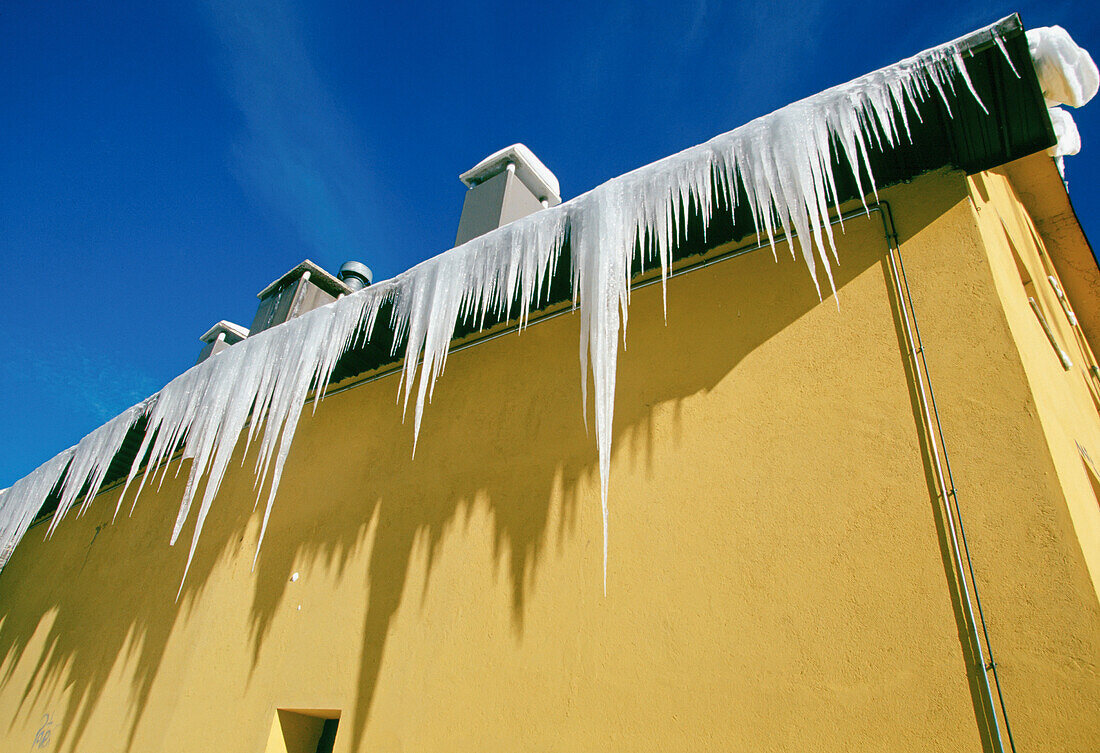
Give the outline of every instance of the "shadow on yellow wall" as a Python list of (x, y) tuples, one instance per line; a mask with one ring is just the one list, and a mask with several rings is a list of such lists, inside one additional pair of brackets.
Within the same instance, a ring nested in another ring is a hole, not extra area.
[[(403, 604), (414, 557), (426, 557), (425, 589), (443, 539), (467, 520), (473, 505), (484, 505), (493, 519), (494, 560), (510, 580), (514, 640), (523, 641), (526, 597), (549, 544), (574, 535), (578, 504), (598, 504), (594, 439), (586, 434), (581, 418), (575, 317), (566, 316), (452, 356), (426, 417), (415, 459), (411, 459), (411, 433), (394, 404), (396, 381), (391, 377), (330, 397), (299, 428), (252, 581), (249, 644), (254, 672), (293, 575), (306, 562), (324, 563), (338, 582), (349, 576), (366, 583), (356, 700), (340, 723), (353, 733), (352, 751), (361, 748), (394, 615)], [(9, 689), (33, 636), (44, 635), (32, 670), (8, 726), (44, 697), (65, 690), (67, 699), (54, 745), (75, 751), (107, 684), (130, 676), (125, 750), (131, 750), (168, 644), (189, 620), (202, 618), (215, 625), (207, 597), (223, 581), (248, 571), (256, 531), (250, 458), (228, 476), (211, 511), (179, 601), (175, 600), (187, 548), (165, 546), (187, 469), (141, 495), (132, 517), (109, 525), (117, 491), (102, 496), (83, 519), (63, 522), (50, 542), (38, 542), (44, 527), (34, 528), (0, 577), (0, 690)], [(668, 325), (662, 322), (659, 286), (636, 292), (630, 320), (629, 349), (620, 357), (613, 474), (629, 473), (644, 479), (654, 466), (655, 406), (676, 406), (685, 398), (711, 389), (756, 349), (820, 304), (804, 269), (780, 245), (777, 265), (767, 249), (670, 283)], [(885, 248), (878, 217), (851, 221), (847, 237), (838, 235), (841, 263), (835, 273), (842, 306), (846, 284), (881, 262)], [(926, 461), (929, 489), (967, 666), (974, 667), (933, 480)], [(962, 197), (952, 193), (907, 212), (903, 234), (912, 236)], [(975, 711), (988, 749), (988, 710), (979, 702), (976, 673), (969, 669)], [(366, 573), (346, 573), (365, 558)], [(612, 568), (617, 545), (612, 517)]]

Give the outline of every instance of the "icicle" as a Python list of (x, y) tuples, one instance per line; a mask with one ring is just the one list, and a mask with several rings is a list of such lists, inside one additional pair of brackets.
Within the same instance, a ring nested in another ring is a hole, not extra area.
[(84, 437), (72, 451), (71, 461), (66, 472), (59, 503), (46, 533), (50, 536), (60, 521), (69, 510), (79, 495), (84, 492), (83, 500), (78, 513), (83, 514), (98, 491), (112, 459), (120, 448), (128, 430), (147, 410), (148, 400), (129, 409)]
[(566, 238), (570, 241), (574, 306), (579, 309), (582, 406), (587, 427), (588, 377), (592, 375), (603, 531), (603, 584), (607, 589), (610, 470), (618, 348), (626, 333), (632, 259), (636, 245), (657, 259), (664, 291), (674, 248), (683, 242), (693, 206), (701, 214), (704, 233), (714, 214), (713, 197), (721, 197), (732, 212), (743, 194), (759, 240), (766, 239), (775, 255), (777, 238), (787, 239), (792, 255), (800, 254), (820, 297), (819, 268), (835, 293), (832, 266), (838, 259), (828, 212), (840, 200), (833, 170), (833, 147), (846, 158), (862, 197), (865, 173), (877, 197), (870, 148), (887, 149), (911, 137), (909, 116), (934, 95), (948, 108), (959, 78), (980, 106), (957, 40), (795, 103), (702, 144), (622, 176), (564, 204), (535, 213), (424, 262), (390, 280), (376, 284), (244, 340), (191, 368), (147, 401), (128, 410), (0, 495), (0, 542), (17, 542), (50, 492), (60, 485), (60, 502), (50, 533), (80, 496), (83, 511), (95, 495), (128, 430), (144, 417), (146, 433), (130, 468), (115, 513), (140, 474), (133, 504), (150, 478), (161, 484), (177, 451), (192, 462), (170, 539), (174, 544), (188, 520), (194, 500), (199, 499), (184, 577), (191, 564), (205, 521), (243, 433), (242, 457), (256, 439), (256, 507), (267, 491), (256, 552), (258, 556), (301, 412), (311, 389), (319, 403), (339, 356), (370, 337), (382, 306), (392, 305), (393, 355), (405, 350), (396, 394), (405, 415), (412, 395), (414, 448), (436, 380), (443, 373), (458, 320), (477, 324), (515, 317), (522, 330), (532, 309), (541, 306)]
[(3, 557), (17, 545), (51, 492), (56, 487), (69, 464), (75, 451), (75, 446), (59, 454), (39, 467), (33, 472), (0, 494), (0, 565), (4, 564)]
[(991, 31), (992, 37), (1013, 72), (1017, 78), (1021, 77), (1009, 54), (1003, 38), (998, 29), (995, 26)]

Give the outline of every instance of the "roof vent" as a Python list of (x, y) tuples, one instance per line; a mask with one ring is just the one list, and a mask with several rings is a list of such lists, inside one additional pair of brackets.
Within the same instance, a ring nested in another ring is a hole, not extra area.
[(343, 294), (352, 293), (352, 288), (323, 269), (307, 259), (274, 281), (258, 294), (260, 303), (249, 334), (257, 333), (333, 301)]
[(465, 198), (455, 243), (458, 245), (548, 206), (555, 206), (561, 203), (559, 182), (553, 173), (523, 144), (514, 144), (491, 155), (460, 176), (460, 180), (469, 188)]
[(245, 339), (249, 334), (249, 330), (234, 323), (223, 320), (214, 325), (199, 339), (206, 344), (195, 363), (200, 363), (232, 345)]
[(338, 272), (337, 277), (353, 292), (359, 290), (372, 284), (373, 280), (373, 274), (370, 268), (360, 262), (354, 261), (348, 261), (343, 264)]

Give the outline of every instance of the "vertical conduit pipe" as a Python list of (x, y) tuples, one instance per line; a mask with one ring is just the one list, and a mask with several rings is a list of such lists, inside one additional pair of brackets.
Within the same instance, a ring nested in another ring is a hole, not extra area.
[[(893, 223), (892, 213), (887, 205), (875, 207), (880, 213), (887, 238), (887, 263), (898, 304), (903, 334), (914, 374), (914, 380), (938, 490), (943, 502), (953, 560), (958, 573), (958, 580), (966, 615), (967, 627), (978, 658), (977, 674), (991, 716), (993, 737), (998, 753), (1005, 753), (997, 710), (987, 672), (993, 670), (997, 684), (997, 693), (1013, 753), (1015, 748), (995, 664), (991, 657), (987, 665), (986, 648), (993, 657), (983, 613), (980, 624), (986, 640), (985, 649), (978, 633), (978, 620), (975, 615), (970, 591), (972, 586), (981, 609), (968, 545), (965, 558), (970, 567), (963, 566), (963, 549), (959, 541), (959, 530), (965, 538), (953, 479), (948, 490), (948, 480), (940, 454), (940, 446), (943, 442), (942, 426), (936, 409), (922, 344), (917, 326), (907, 279), (900, 264), (900, 249)], [(950, 501), (954, 499), (954, 511)]]

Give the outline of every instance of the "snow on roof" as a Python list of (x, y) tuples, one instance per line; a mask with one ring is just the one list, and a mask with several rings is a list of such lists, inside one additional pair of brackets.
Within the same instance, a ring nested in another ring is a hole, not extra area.
[(1100, 73), (1095, 62), (1087, 51), (1077, 45), (1066, 31), (1060, 26), (1036, 28), (1027, 32), (1029, 49), (1037, 75), (1045, 97), (1051, 105), (1065, 104), (1076, 108), (1086, 104), (1095, 96), (1100, 85)]
[(248, 337), (249, 333), (248, 329), (240, 325), (224, 320), (220, 320), (200, 337), (200, 341), (208, 343), (213, 342), (219, 335), (224, 333), (226, 336), (226, 340), (232, 344)]
[(1061, 26), (1036, 28), (1027, 32), (1028, 45), (1036, 73), (1048, 106), (1048, 111), (1058, 142), (1047, 151), (1057, 161), (1064, 178), (1063, 157), (1077, 154), (1081, 147), (1080, 135), (1071, 113), (1058, 105), (1066, 105), (1076, 108), (1085, 105), (1095, 96), (1100, 85), (1100, 73), (1089, 53), (1077, 45)]
[(561, 201), (559, 182), (555, 175), (523, 143), (517, 143), (498, 151), (487, 157), (470, 169), (460, 175), (460, 179), (467, 187), (471, 188), (504, 170), (508, 163), (515, 165), (517, 176), (537, 198), (548, 200), (552, 205)]
[(326, 292), (334, 296), (351, 292), (350, 288), (342, 281), (321, 267), (310, 260), (306, 259), (276, 279), (257, 294), (257, 298), (262, 299), (286, 284), (300, 277), (307, 271), (310, 275), (310, 281)]

